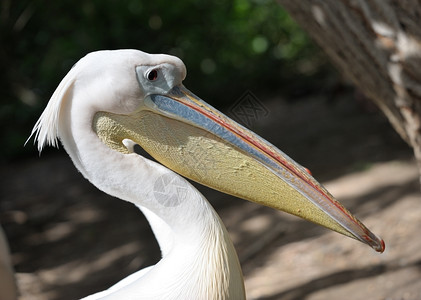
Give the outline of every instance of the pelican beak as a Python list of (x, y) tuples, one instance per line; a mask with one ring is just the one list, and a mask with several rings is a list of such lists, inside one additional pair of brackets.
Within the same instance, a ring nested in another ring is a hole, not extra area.
[(167, 167), (188, 178), (217, 190), (279, 210), (287, 212), (363, 242), (379, 252), (383, 252), (385, 248), (384, 242), (367, 229), (364, 225), (345, 208), (319, 183), (302, 167), (270, 143), (226, 116), (209, 105), (182, 86), (176, 86), (165, 95), (151, 95), (146, 98), (143, 106), (131, 115), (119, 115), (103, 112), (97, 113), (94, 120), (94, 129), (102, 140), (110, 147), (122, 152), (128, 152), (122, 142), (126, 137), (137, 143), (153, 157)]

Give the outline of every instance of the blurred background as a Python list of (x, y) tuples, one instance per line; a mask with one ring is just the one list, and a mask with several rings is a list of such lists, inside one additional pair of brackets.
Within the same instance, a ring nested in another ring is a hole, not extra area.
[[(276, 2), (267, 0), (221, 0), (210, 2), (196, 0), (166, 1), (110, 0), (54, 1), (23, 1), (1, 0), (0, 23), (0, 133), (1, 143), (0, 220), (8, 237), (22, 299), (75, 299), (105, 288), (132, 272), (156, 262), (160, 256), (158, 247), (144, 217), (131, 205), (102, 194), (82, 178), (62, 149), (45, 149), (40, 158), (31, 140), (24, 146), (32, 128), (61, 79), (81, 57), (95, 50), (131, 48), (151, 53), (165, 53), (179, 56), (187, 66), (188, 74), (184, 84), (198, 96), (263, 136), (312, 171), (313, 175), (331, 188), (340, 199), (378, 234), (396, 241), (396, 247), (381, 257), (358, 244), (291, 217), (200, 187), (221, 215), (236, 245), (244, 270), (249, 299), (327, 299), (326, 295), (337, 298), (358, 290), (361, 295), (349, 299), (380, 299), (385, 291), (411, 299), (418, 297), (421, 257), (410, 252), (417, 243), (402, 250), (394, 237), (398, 234), (421, 243), (414, 235), (421, 224), (421, 208), (411, 206), (418, 198), (418, 179), (410, 148), (401, 140), (375, 106), (332, 68), (321, 51)], [(408, 212), (408, 207), (412, 207), (403, 224), (398, 216)], [(248, 119), (242, 118), (245, 111), (251, 114)], [(362, 257), (361, 265), (355, 262)]]
[(1, 50), (0, 61), (2, 68), (0, 84), (2, 93), (0, 114), (1, 126), (12, 122), (16, 125), (2, 132), (2, 159), (13, 157), (34, 149), (22, 147), (30, 129), (44, 107), (55, 88), (74, 63), (89, 52), (104, 49), (134, 48), (150, 53), (165, 53), (178, 56), (185, 62), (188, 72), (185, 84), (207, 101), (219, 106), (227, 106), (242, 95), (245, 90), (276, 94), (279, 90), (291, 93), (308, 93), (311, 89), (319, 91), (333, 84), (325, 79), (332, 75), (323, 55), (278, 5), (272, 1), (221, 1), (211, 4), (204, 1), (182, 1), (172, 6), (166, 1), (147, 1), (131, 0), (81, 1), (76, 5), (71, 1), (52, 3), (45, 1), (14, 1), (2, 0), (1, 23)]

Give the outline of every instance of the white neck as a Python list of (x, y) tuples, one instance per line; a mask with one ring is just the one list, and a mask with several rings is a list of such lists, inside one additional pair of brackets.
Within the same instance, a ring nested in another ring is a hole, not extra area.
[(137, 205), (146, 215), (160, 245), (163, 257), (161, 261), (140, 278), (109, 295), (110, 299), (244, 299), (245, 295), (241, 270), (235, 250), (224, 226), (214, 210), (200, 193), (184, 179), (166, 168), (136, 154), (123, 154), (110, 149), (102, 143), (92, 130), (87, 132), (84, 122), (69, 122), (64, 128), (70, 128), (60, 132), (62, 143), (75, 164), (85, 177), (101, 190), (109, 194)]
[[(139, 292), (147, 299), (245, 299), (245, 294), (241, 270), (235, 250), (224, 226), (212, 208), (208, 205), (202, 222), (189, 225), (198, 229), (187, 236), (168, 238), (175, 233), (157, 216), (145, 208), (141, 208), (147, 217), (163, 251), (163, 259), (156, 265), (143, 277), (133, 283), (130, 287), (126, 286), (125, 290), (121, 293), (121, 297), (129, 296)], [(165, 282), (165, 286), (158, 287), (155, 282)], [(154, 285), (156, 289), (148, 289)], [(143, 285), (141, 290), (139, 284)]]

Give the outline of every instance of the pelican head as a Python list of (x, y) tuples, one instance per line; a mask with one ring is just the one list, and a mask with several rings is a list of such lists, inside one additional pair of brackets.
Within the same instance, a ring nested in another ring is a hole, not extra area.
[[(63, 79), (34, 128), (39, 150), (46, 144), (56, 145), (59, 138), (75, 164), (84, 176), (100, 189), (110, 194), (134, 203), (159, 216), (169, 227), (176, 227), (192, 214), (193, 209), (199, 210), (195, 203), (189, 202), (183, 221), (173, 222), (176, 212), (170, 209), (182, 205), (178, 202), (163, 204), (149, 196), (159, 176), (154, 174), (169, 172), (168, 168), (190, 179), (220, 191), (295, 215), (365, 243), (381, 253), (384, 249), (384, 243), (372, 233), (345, 208), (319, 183), (302, 167), (273, 145), (215, 109), (185, 88), (182, 83), (186, 75), (186, 68), (180, 59), (167, 55), (152, 55), (136, 50), (95, 51), (81, 59)], [(163, 165), (141, 158), (133, 151), (134, 145), (138, 145)]]

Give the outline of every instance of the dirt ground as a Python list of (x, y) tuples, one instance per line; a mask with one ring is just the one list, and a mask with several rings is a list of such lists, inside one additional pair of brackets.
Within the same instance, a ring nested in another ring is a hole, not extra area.
[[(386, 241), (386, 252), (379, 254), (360, 243), (283, 213), (204, 188), (200, 188), (221, 216), (236, 246), (243, 268), (248, 299), (350, 299), (421, 300), (421, 206), (418, 176), (411, 151), (398, 137), (379, 113), (368, 112), (365, 107), (358, 104), (350, 94), (330, 102), (322, 97), (290, 103), (277, 99), (268, 99), (264, 103), (267, 116), (257, 116), (252, 128), (312, 171), (315, 176), (374, 232)], [(78, 173), (63, 150), (52, 150), (28, 160), (1, 165), (0, 194), (0, 219), (9, 239), (22, 300), (76, 299), (106, 288), (134, 271), (157, 262), (160, 257), (159, 248), (143, 215), (132, 205), (108, 196), (97, 190)]]

